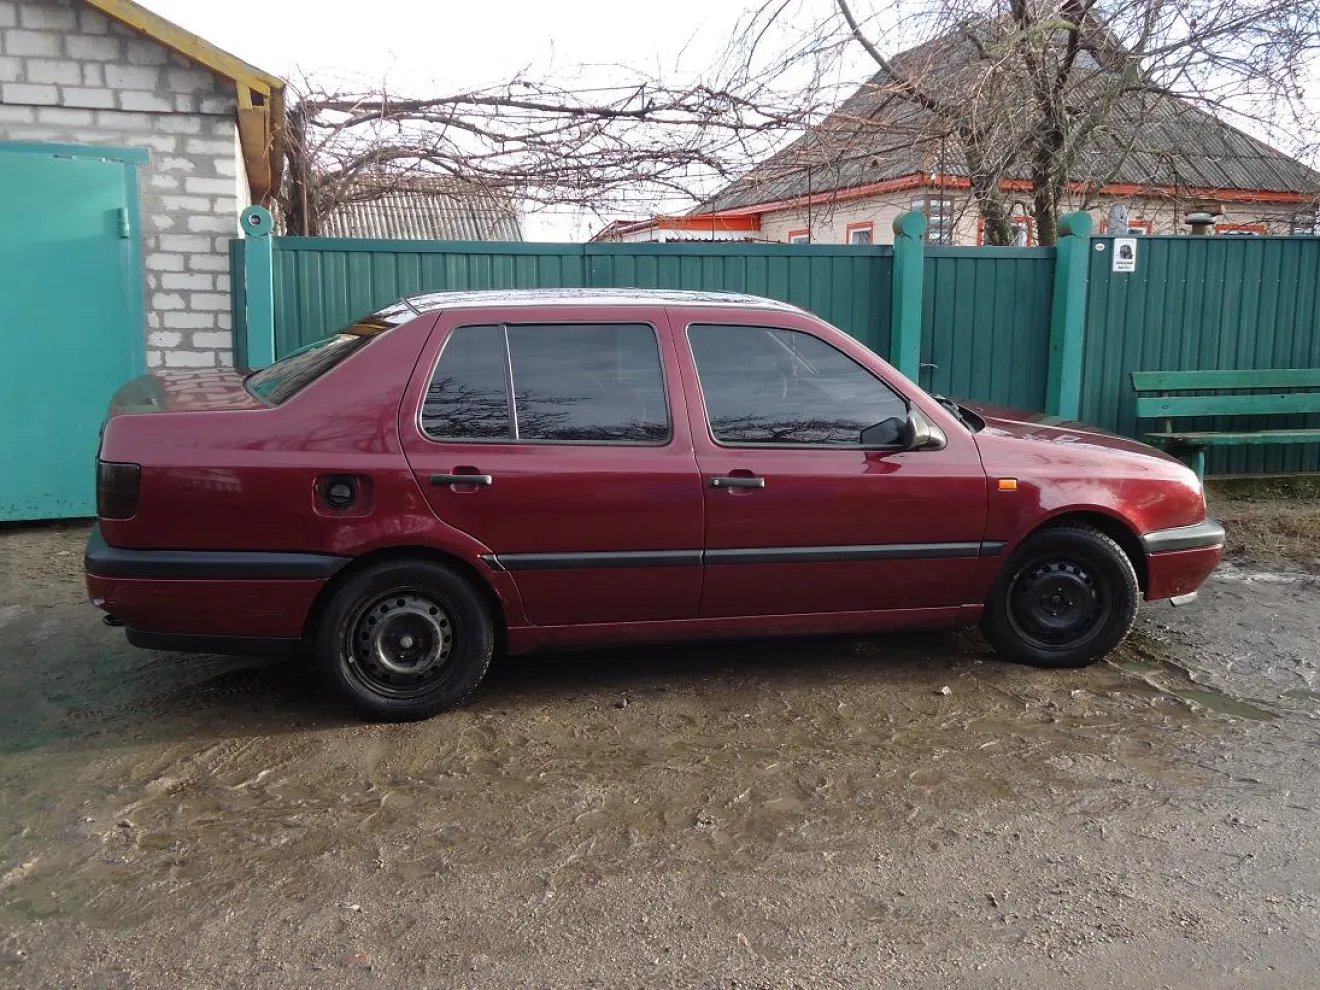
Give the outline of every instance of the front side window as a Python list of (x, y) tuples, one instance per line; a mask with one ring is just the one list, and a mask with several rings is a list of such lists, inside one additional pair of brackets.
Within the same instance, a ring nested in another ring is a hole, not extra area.
[(659, 444), (668, 441), (670, 424), (657, 337), (652, 326), (641, 324), (547, 324), (543, 325), (472, 326), (456, 329), (443, 349), (422, 407), (422, 428), (432, 439), (537, 443), (616, 443)]
[(688, 331), (713, 438), (724, 445), (785, 445), (878, 447), (898, 445), (909, 413), (906, 401), (854, 360), (810, 333), (783, 329), (744, 326), (692, 325)]

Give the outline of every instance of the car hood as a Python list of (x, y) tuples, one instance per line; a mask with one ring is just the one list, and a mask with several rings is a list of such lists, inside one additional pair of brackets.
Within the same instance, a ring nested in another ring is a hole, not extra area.
[(226, 368), (160, 370), (134, 379), (124, 385), (112, 396), (109, 415), (136, 414), (164, 411), (175, 411), (265, 408), (265, 404), (251, 395), (244, 387), (245, 370)]
[(1097, 449), (1132, 455), (1149, 457), (1176, 464), (1182, 463), (1156, 448), (1096, 427), (1042, 413), (1031, 412), (987, 403), (960, 400), (959, 404), (980, 416), (986, 423), (986, 428), (980, 436), (998, 436), (1058, 444), (1069, 444), (1072, 450), (1078, 447)]

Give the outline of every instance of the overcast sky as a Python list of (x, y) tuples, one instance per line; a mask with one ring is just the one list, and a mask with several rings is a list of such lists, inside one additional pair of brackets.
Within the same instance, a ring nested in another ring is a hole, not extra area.
[[(145, 0), (146, 6), (260, 68), (286, 78), (299, 74), (371, 84), (386, 78), (394, 91), (416, 93), (503, 82), (525, 69), (565, 71), (576, 65), (608, 63), (664, 74), (696, 74), (716, 59), (748, 0), (667, 0), (647, 6), (619, 0), (395, 0), (230, 0), (208, 3), (195, 0)], [(580, 239), (600, 224), (562, 212), (527, 216), (526, 237), (536, 240)]]
[[(612, 64), (672, 79), (692, 79), (714, 63), (728, 42), (740, 17), (755, 0), (662, 0), (648, 5), (614, 0), (358, 0), (145, 0), (145, 5), (256, 66), (286, 78), (307, 75), (329, 82), (348, 82), (358, 89), (374, 89), (384, 79), (395, 93), (421, 94), (506, 82), (525, 69), (537, 77), (560, 75), (577, 66), (590, 65), (589, 82), (609, 82)], [(565, 209), (527, 215), (524, 233), (529, 240), (582, 240), (600, 226), (600, 221)], [(841, 68), (842, 76), (860, 81), (873, 68), (859, 51)], [(1313, 100), (1320, 100), (1320, 81), (1306, 86)], [(1312, 145), (1317, 137), (1302, 135), (1298, 139)]]

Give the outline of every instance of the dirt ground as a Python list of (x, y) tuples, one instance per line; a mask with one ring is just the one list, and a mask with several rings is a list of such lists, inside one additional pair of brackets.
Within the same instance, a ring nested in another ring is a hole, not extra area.
[(137, 652), (82, 599), (82, 525), (0, 531), (0, 988), (582, 987), (1302, 987), (1320, 970), (1320, 723), (1320, 547), (1303, 520), (1320, 523), (1320, 501), (1235, 495), (1215, 502), (1233, 540), (1229, 560), (1191, 607), (1147, 606), (1132, 640), (1109, 661), (1081, 671), (1045, 672), (999, 663), (974, 634), (757, 642), (555, 654), (499, 661), (471, 706), (422, 724), (362, 725), (315, 688), (299, 665)]

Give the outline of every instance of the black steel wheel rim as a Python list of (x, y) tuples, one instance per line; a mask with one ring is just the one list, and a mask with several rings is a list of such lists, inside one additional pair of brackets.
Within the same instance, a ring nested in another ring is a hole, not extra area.
[(432, 592), (417, 588), (402, 588), (374, 596), (353, 612), (344, 628), (343, 648), (351, 676), (373, 693), (397, 699), (410, 699), (426, 694), (446, 679), (453, 669), (453, 658), (459, 633), (456, 620), (450, 608)]
[(1028, 563), (1017, 572), (1009, 588), (1008, 618), (1015, 632), (1034, 647), (1047, 651), (1069, 650), (1083, 644), (1102, 629), (1112, 610), (1113, 603), (1107, 582), (1091, 563), (1076, 558), (1044, 557)]

